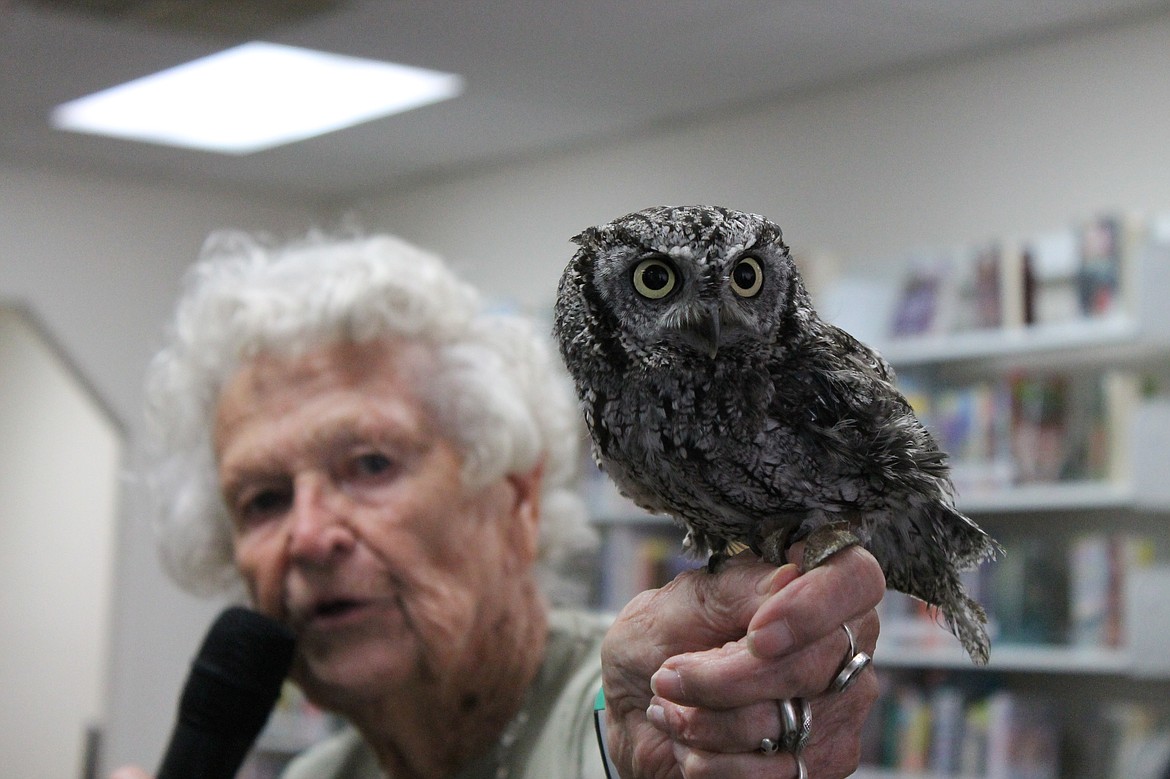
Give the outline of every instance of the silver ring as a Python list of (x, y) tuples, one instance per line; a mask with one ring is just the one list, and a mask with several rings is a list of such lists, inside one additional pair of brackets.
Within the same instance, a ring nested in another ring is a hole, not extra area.
[(803, 751), (809, 739), (811, 733), (812, 719), (811, 706), (805, 698), (794, 698), (777, 700), (781, 727), (778, 743), (787, 752), (798, 755)]
[(781, 728), (779, 736), (779, 741), (786, 752), (794, 752), (800, 731), (800, 725), (793, 699), (783, 699), (777, 701), (779, 711)]
[(763, 738), (760, 743), (759, 750), (766, 754), (772, 754), (780, 750), (780, 745), (778, 741), (770, 738)]
[(872, 657), (867, 652), (859, 652), (852, 657), (849, 662), (845, 665), (831, 684), (831, 689), (837, 692), (843, 692), (851, 685), (872, 661)]
[(801, 713), (801, 725), (799, 735), (791, 752), (798, 757), (806, 746), (811, 734), (812, 720), (811, 706), (805, 698), (798, 698), (794, 701), (799, 705)]
[(855, 637), (851, 629), (846, 623), (842, 623), (842, 627), (846, 634), (849, 644), (849, 649), (846, 655), (847, 658), (851, 658), (857, 654), (857, 651)]
[(798, 754), (794, 755), (796, 762), (797, 772), (797, 779), (809, 779), (807, 768), (802, 757)]

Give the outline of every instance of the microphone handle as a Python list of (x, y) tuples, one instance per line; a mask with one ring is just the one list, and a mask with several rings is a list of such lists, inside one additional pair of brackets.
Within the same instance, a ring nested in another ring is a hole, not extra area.
[(233, 779), (251, 747), (253, 739), (234, 737), (221, 733), (212, 733), (181, 722), (174, 730), (166, 753), (157, 774), (156, 779)]

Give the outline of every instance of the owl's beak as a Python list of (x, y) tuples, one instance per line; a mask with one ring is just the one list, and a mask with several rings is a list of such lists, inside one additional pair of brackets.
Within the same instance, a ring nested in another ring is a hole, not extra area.
[(718, 303), (711, 303), (704, 308), (702, 314), (687, 324), (685, 334), (695, 347), (706, 352), (709, 357), (713, 359), (717, 354), (719, 348), (721, 327), (720, 318), (720, 309)]

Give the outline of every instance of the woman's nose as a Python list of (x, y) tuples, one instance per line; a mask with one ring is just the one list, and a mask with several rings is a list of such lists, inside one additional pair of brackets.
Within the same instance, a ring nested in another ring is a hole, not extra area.
[(311, 476), (299, 479), (295, 485), (289, 536), (289, 553), (294, 561), (313, 564), (326, 564), (353, 548), (354, 540), (346, 512), (346, 501), (343, 495), (324, 478)]

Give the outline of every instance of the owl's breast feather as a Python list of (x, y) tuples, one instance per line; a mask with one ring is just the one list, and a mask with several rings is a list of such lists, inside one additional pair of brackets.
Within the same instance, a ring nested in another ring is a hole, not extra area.
[(639, 459), (652, 458), (666, 463), (714, 457), (725, 444), (754, 440), (768, 423), (768, 410), (772, 400), (771, 382), (765, 371), (737, 366), (732, 370), (724, 363), (716, 366), (692, 366), (688, 371), (676, 366), (665, 369), (636, 369), (623, 373), (613, 372), (606, 381), (592, 384), (595, 399), (589, 410), (594, 418), (595, 438), (600, 434), (608, 445), (604, 447), (613, 456)]

